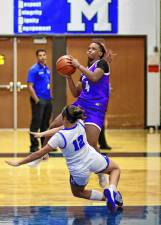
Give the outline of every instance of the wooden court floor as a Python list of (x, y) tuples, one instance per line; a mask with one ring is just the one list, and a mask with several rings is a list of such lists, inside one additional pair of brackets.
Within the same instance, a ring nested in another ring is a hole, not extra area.
[[(106, 137), (110, 146), (112, 146), (112, 150), (101, 150), (118, 163), (122, 171), (118, 189), (122, 193), (125, 207), (124, 214), (113, 215), (110, 223), (109, 214), (105, 206), (105, 202), (92, 201), (80, 199), (73, 197), (70, 190), (69, 180), (69, 176), (64, 159), (59, 151), (51, 153), (51, 157), (48, 161), (42, 162), (37, 168), (31, 168), (26, 165), (15, 168), (9, 166), (5, 164), (5, 160), (15, 157), (19, 158), (29, 153), (29, 136), (26, 130), (15, 131), (9, 130), (0, 130), (0, 141), (1, 145), (0, 154), (0, 212), (0, 224), (24, 224), (68, 224), (67, 221), (71, 215), (75, 214), (79, 216), (87, 210), (90, 215), (96, 219), (99, 217), (104, 218), (103, 222), (98, 223), (85, 220), (81, 223), (72, 222), (71, 224), (94, 224), (98, 225), (113, 224), (130, 224), (130, 218), (125, 215), (135, 215), (131, 218), (141, 218), (140, 222), (131, 224), (149, 224), (161, 225), (161, 154), (160, 131), (151, 133), (147, 130), (110, 130), (106, 131)], [(39, 217), (41, 218), (45, 212), (50, 215), (50, 220), (52, 221), (53, 217), (53, 211), (58, 212), (57, 216), (61, 214), (64, 219), (62, 223), (46, 221), (45, 222), (41, 219), (40, 223), (35, 222), (31, 223), (14, 223), (15, 215), (21, 214), (26, 218), (31, 218), (26, 215), (36, 212), (44, 212)], [(101, 190), (98, 184), (98, 180), (96, 175), (92, 175), (87, 188)], [(148, 223), (143, 223), (142, 218), (148, 218), (149, 213), (153, 212)], [(10, 220), (8, 221), (6, 217), (8, 213)], [(119, 223), (116, 222), (116, 215)], [(129, 222), (125, 223), (127, 219)], [(142, 212), (140, 217), (140, 211)]]

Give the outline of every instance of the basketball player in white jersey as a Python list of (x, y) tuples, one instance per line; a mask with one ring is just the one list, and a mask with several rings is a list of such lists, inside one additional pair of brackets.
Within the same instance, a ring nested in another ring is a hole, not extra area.
[[(48, 153), (54, 149), (58, 147), (62, 150), (62, 153), (66, 160), (66, 163), (70, 173), (70, 180), (71, 190), (74, 196), (87, 199), (94, 200), (106, 200), (108, 208), (112, 210), (115, 210), (117, 206), (122, 206), (123, 204), (121, 194), (117, 190), (117, 186), (119, 181), (120, 175), (120, 170), (117, 164), (107, 157), (104, 156), (99, 153), (92, 147), (88, 144), (84, 124), (82, 119), (84, 118), (84, 114), (83, 110), (76, 106), (71, 105), (64, 108), (62, 112), (63, 123), (63, 127), (57, 128), (47, 131), (55, 133), (44, 147), (19, 161), (6, 161), (6, 163), (12, 166), (18, 166), (29, 163), (44, 157)], [(102, 192), (95, 190), (89, 190), (85, 189), (88, 182), (89, 178), (92, 173), (100, 174), (99, 173), (109, 174), (109, 188), (105, 187), (104, 191)]]

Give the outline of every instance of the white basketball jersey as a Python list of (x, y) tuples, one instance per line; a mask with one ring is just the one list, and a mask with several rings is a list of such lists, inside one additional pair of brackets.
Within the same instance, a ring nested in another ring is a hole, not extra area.
[(84, 176), (87, 172), (88, 174), (90, 166), (93, 161), (97, 157), (99, 153), (97, 153), (95, 149), (88, 144), (85, 129), (84, 124), (82, 120), (78, 120), (78, 122), (71, 128), (65, 128), (61, 130), (51, 137), (51, 138), (48, 143), (53, 149), (57, 147), (59, 147), (62, 151), (64, 157), (65, 157), (67, 165), (71, 174), (75, 175)]

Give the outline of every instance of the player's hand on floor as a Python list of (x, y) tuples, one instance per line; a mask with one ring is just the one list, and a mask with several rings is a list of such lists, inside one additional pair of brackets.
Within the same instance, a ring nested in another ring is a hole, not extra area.
[(15, 167), (20, 166), (18, 162), (14, 161), (9, 161), (7, 160), (5, 161), (8, 165), (13, 166)]

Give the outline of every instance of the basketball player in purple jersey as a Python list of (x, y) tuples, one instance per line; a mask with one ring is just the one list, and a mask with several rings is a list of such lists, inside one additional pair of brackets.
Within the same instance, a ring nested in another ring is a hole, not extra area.
[[(68, 84), (73, 96), (78, 98), (72, 105), (78, 106), (84, 110), (86, 116), (85, 121), (85, 125), (87, 136), (88, 141), (90, 145), (94, 147), (98, 151), (100, 151), (97, 145), (101, 129), (103, 127), (105, 115), (108, 103), (109, 97), (109, 81), (110, 69), (108, 63), (111, 59), (112, 55), (107, 51), (103, 43), (97, 41), (93, 41), (89, 46), (87, 51), (88, 61), (88, 67), (81, 65), (78, 60), (71, 57), (71, 64), (74, 66), (82, 73), (81, 78), (77, 85), (75, 85), (72, 76), (66, 76)], [(62, 125), (62, 116), (60, 115), (51, 123), (50, 128), (53, 128)], [(107, 180), (106, 175), (102, 174), (99, 174), (99, 183), (101, 187), (105, 187)]]

